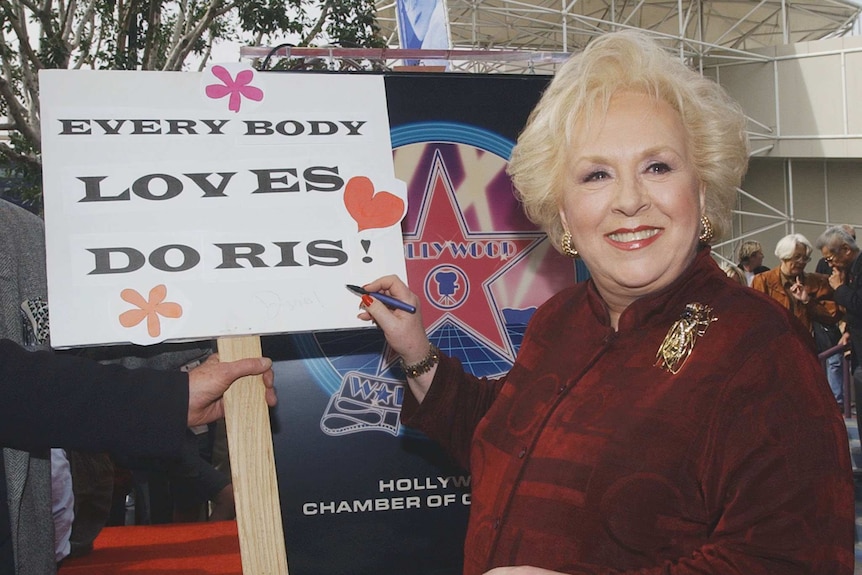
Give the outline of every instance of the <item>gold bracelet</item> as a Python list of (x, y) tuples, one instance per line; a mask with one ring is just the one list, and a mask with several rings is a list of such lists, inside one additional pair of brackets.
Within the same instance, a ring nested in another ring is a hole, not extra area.
[(440, 351), (438, 347), (431, 342), (428, 353), (422, 360), (415, 364), (407, 365), (404, 363), (403, 358), (399, 360), (402, 369), (408, 378), (416, 378), (423, 374), (428, 372), (439, 362), (440, 356)]

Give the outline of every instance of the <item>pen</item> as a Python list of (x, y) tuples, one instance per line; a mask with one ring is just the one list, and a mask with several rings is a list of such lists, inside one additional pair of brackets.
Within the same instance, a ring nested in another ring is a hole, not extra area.
[(415, 307), (393, 297), (377, 292), (370, 292), (356, 285), (347, 284), (347, 288), (356, 293), (362, 295), (369, 295), (377, 299), (382, 303), (392, 308), (399, 309), (412, 314), (416, 312), (416, 308)]

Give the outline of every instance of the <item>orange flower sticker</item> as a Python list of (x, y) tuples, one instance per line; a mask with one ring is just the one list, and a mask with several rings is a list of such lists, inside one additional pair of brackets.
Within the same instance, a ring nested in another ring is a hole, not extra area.
[(160, 336), (160, 322), (159, 315), (168, 318), (178, 318), (182, 316), (182, 307), (174, 302), (164, 302), (168, 291), (165, 285), (161, 284), (151, 288), (148, 301), (134, 289), (124, 289), (121, 293), (122, 299), (134, 305), (138, 308), (124, 312), (119, 316), (120, 323), (123, 327), (130, 328), (135, 326), (147, 319), (147, 328), (149, 336), (154, 338)]

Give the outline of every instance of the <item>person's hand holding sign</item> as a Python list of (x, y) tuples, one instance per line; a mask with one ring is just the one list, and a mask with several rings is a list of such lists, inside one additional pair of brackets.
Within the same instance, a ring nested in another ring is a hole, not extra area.
[(276, 393), (273, 387), (274, 377), (271, 367), (273, 362), (268, 358), (248, 358), (230, 362), (220, 362), (217, 355), (212, 355), (202, 364), (189, 372), (189, 393), (188, 426), (192, 427), (214, 421), (224, 416), (223, 393), (239, 378), (250, 375), (262, 375), (264, 384), (264, 396), (267, 406), (272, 407), (277, 403)]

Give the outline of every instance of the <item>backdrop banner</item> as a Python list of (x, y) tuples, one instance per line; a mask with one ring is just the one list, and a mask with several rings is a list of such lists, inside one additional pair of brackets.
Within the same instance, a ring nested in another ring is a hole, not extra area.
[[(396, 360), (379, 331), (373, 328), (265, 337), (263, 353), (273, 358), (280, 401), (273, 418), (275, 454), (289, 566), (293, 575), (456, 575), (461, 573), (463, 542), (470, 502), (470, 474), (456, 466), (428, 439), (400, 425), (399, 413), (406, 390)], [(403, 73), (384, 76), (396, 176), (407, 183), (408, 209), (402, 225), (408, 284), (422, 299), (421, 309), (430, 338), (446, 353), (458, 357), (469, 371), (480, 376), (498, 377), (510, 369), (532, 312), (551, 295), (575, 281), (572, 261), (559, 255), (521, 211), (505, 169), (515, 139), (549, 79), (542, 77)], [(371, 281), (374, 277), (357, 277), (356, 284)]]

